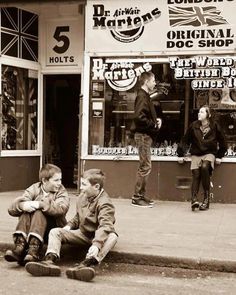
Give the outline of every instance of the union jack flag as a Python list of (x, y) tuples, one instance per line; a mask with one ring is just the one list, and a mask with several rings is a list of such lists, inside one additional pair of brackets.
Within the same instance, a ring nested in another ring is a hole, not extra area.
[(35, 14), (27, 11), (12, 7), (9, 7), (0, 9), (1, 17), (1, 54), (4, 55), (20, 58), (34, 61), (38, 61), (38, 16)]
[(229, 23), (219, 14), (221, 13), (216, 7), (212, 6), (204, 7), (199, 7), (196, 6), (192, 7), (184, 7), (186, 8), (178, 7), (169, 7), (169, 18), (170, 26), (174, 27), (179, 26), (192, 26), (196, 27), (205, 25), (208, 26), (212, 26), (225, 24)]

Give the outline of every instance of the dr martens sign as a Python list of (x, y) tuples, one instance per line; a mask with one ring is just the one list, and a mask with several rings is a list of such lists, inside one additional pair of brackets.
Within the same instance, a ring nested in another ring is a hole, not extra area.
[(113, 37), (120, 42), (128, 43), (133, 42), (139, 38), (140, 38), (143, 33), (145, 26), (157, 18), (161, 15), (161, 11), (157, 7), (146, 13), (142, 14), (140, 9), (135, 6), (121, 8), (117, 8), (114, 12), (105, 9), (104, 5), (100, 4), (95, 4), (97, 5), (93, 5), (93, 29), (108, 29)]

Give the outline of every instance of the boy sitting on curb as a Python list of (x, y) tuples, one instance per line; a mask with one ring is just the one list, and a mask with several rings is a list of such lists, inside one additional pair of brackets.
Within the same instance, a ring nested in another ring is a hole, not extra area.
[(16, 198), (8, 209), (9, 214), (12, 216), (19, 217), (15, 232), (13, 234), (13, 238), (15, 245), (14, 250), (7, 250), (4, 257), (9, 262), (17, 262), (20, 264), (24, 264), (31, 261), (36, 261), (40, 260), (40, 256), (44, 241), (47, 237), (50, 230), (55, 227), (63, 227), (66, 223), (66, 214), (69, 208), (69, 199), (68, 194), (61, 182), (62, 176), (61, 169), (53, 164), (47, 164), (39, 170), (39, 182), (35, 183), (25, 190), (22, 196)]
[(73, 219), (69, 221), (67, 225), (63, 228), (55, 228), (50, 231), (49, 236), (49, 240), (45, 258), (43, 262), (30, 262), (26, 264), (26, 270), (31, 274), (35, 276), (60, 276), (61, 272), (60, 267), (55, 264), (59, 259), (60, 256), (61, 244), (66, 243), (77, 245), (87, 245), (89, 248), (85, 260), (71, 268), (66, 270), (66, 274), (68, 278), (81, 280), (84, 281), (89, 281), (93, 279), (95, 275), (94, 267), (100, 263), (117, 242), (117, 235), (114, 228), (115, 218), (115, 209), (108, 195), (103, 188), (105, 178), (103, 172), (99, 169), (91, 169), (86, 171), (85, 171), (81, 181), (81, 191), (77, 201), (76, 209), (76, 213)]

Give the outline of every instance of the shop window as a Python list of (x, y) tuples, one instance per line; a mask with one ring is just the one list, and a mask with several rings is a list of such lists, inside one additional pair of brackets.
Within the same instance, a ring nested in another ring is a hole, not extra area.
[(37, 71), (34, 71), (17, 67), (2, 65), (2, 123), (1, 138), (2, 136), (2, 150), (37, 150), (37, 132), (38, 126), (37, 122), (38, 118), (37, 108), (38, 102), (38, 88)]
[(157, 115), (162, 117), (164, 122), (161, 130), (153, 147), (153, 153), (156, 155), (175, 155), (177, 145), (184, 130), (185, 101), (188, 100), (188, 112), (191, 108), (189, 106), (193, 102), (191, 90), (186, 94), (186, 87), (187, 81), (174, 79), (173, 73), (167, 63), (165, 64), (143, 61), (136, 62), (131, 60), (121, 61), (117, 61), (99, 58), (91, 58), (91, 65), (90, 90), (90, 130), (89, 153), (96, 155), (133, 155), (137, 154), (133, 135), (130, 130), (134, 112), (134, 104), (138, 87), (138, 77), (142, 72), (151, 70), (155, 74), (157, 87), (151, 96), (157, 110), (161, 104), (162, 113)]
[[(137, 59), (133, 58), (121, 59), (95, 57), (91, 58), (90, 79), (89, 147), (89, 154), (96, 155), (120, 156), (125, 155), (138, 155), (133, 136), (130, 130), (134, 112), (134, 103), (139, 85), (138, 84), (138, 77), (142, 72), (151, 70), (155, 75), (157, 87), (151, 95), (151, 98), (156, 108), (160, 105), (162, 110), (162, 114), (157, 114), (163, 118), (163, 125), (156, 141), (153, 143), (152, 154), (158, 156), (176, 156), (176, 151), (178, 143), (191, 122), (197, 119), (198, 108), (205, 104), (209, 104), (213, 110), (215, 118), (219, 123), (224, 131), (229, 148), (227, 156), (232, 156), (236, 155), (236, 100), (235, 89), (209, 90), (193, 90), (191, 86), (191, 79), (175, 79), (174, 72), (168, 62), (161, 63), (152, 59)], [(224, 100), (228, 100), (225, 104)]]

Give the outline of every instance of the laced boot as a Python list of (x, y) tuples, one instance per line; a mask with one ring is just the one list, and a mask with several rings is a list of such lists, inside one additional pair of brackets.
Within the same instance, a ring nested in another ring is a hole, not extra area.
[(39, 262), (28, 262), (25, 267), (27, 271), (28, 272), (34, 276), (59, 276), (61, 275), (61, 271), (60, 267), (55, 264), (58, 259), (57, 255), (53, 253), (48, 253), (43, 261)]
[(191, 203), (191, 207), (192, 211), (193, 211), (198, 208), (199, 208), (199, 203), (197, 198), (197, 194), (195, 193), (192, 194)]
[(93, 257), (89, 258), (87, 258), (79, 264), (77, 264), (73, 267), (66, 270), (66, 274), (68, 278), (72, 279), (76, 279), (81, 281), (85, 281), (87, 282), (92, 280), (95, 276), (95, 270), (94, 268), (97, 264), (98, 266), (98, 261)]
[(209, 191), (204, 191), (204, 198), (202, 203), (199, 208), (199, 210), (204, 211), (204, 210), (208, 210), (209, 208), (210, 199), (210, 195)]
[(22, 236), (24, 235), (18, 234), (16, 237), (15, 242), (15, 246), (13, 250), (7, 250), (4, 256), (5, 260), (9, 262), (18, 262), (20, 265), (24, 259), (26, 252), (27, 244), (26, 239)]
[(24, 262), (26, 263), (31, 262), (38, 261), (40, 260), (41, 252), (43, 244), (39, 239), (33, 236), (30, 239), (29, 243), (29, 247), (27, 255), (25, 257)]

